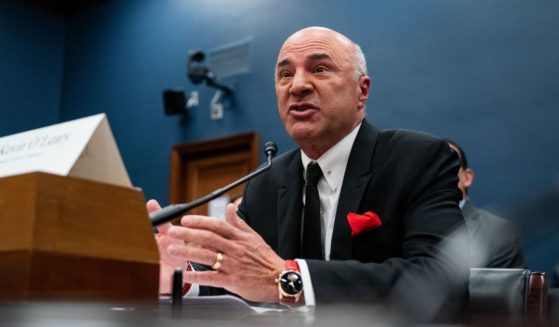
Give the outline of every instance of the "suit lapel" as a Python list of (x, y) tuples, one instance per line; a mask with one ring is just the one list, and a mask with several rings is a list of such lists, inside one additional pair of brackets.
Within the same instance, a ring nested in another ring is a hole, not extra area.
[(351, 230), (347, 221), (347, 212), (353, 212), (358, 213), (360, 203), (370, 179), (373, 175), (372, 168), (372, 160), (378, 131), (364, 120), (351, 151), (345, 173), (335, 218), (332, 240), (330, 258), (340, 260), (351, 259), (353, 251), (352, 247)]
[(301, 226), (302, 204), (303, 169), (301, 159), (300, 151), (298, 151), (287, 168), (283, 177), (283, 185), (279, 187), (277, 195), (278, 253), (282, 258), (295, 258), (300, 257), (300, 244)]

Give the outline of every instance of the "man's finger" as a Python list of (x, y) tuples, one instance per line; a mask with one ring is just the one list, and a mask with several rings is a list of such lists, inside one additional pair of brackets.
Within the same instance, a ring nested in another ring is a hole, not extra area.
[[(186, 260), (190, 262), (194, 262), (208, 266), (212, 266), (216, 263), (217, 259), (217, 255), (216, 251), (206, 249), (198, 247), (191, 246), (186, 244), (174, 244), (169, 246), (168, 251), (169, 255), (179, 257)], [(223, 256), (221, 266), (223, 267)]]
[(167, 233), (169, 229), (172, 225), (171, 223), (167, 223), (157, 226), (157, 229), (160, 234), (165, 234)]
[(148, 213), (150, 213), (161, 210), (161, 207), (157, 201), (153, 199), (151, 199), (147, 201), (146, 206)]
[(210, 230), (200, 229), (195, 229), (184, 227), (178, 226), (174, 226), (168, 230), (168, 235), (176, 239), (179, 239), (187, 243), (191, 243), (196, 244), (204, 248), (215, 251), (220, 251), (224, 252), (231, 248), (233, 245), (229, 240), (214, 232)]
[[(157, 200), (151, 199), (146, 202), (146, 208), (149, 214), (158, 211), (162, 209)], [(159, 233), (164, 233), (168, 230), (171, 225), (172, 224), (169, 223), (158, 226), (157, 229)]]
[(233, 226), (242, 230), (243, 231), (247, 231), (245, 227), (249, 227), (241, 224), (238, 222), (242, 220), (237, 216), (237, 206), (231, 203), (227, 205), (226, 210), (226, 221)]
[(237, 206), (233, 204), (229, 204), (226, 209), (226, 221), (235, 227), (245, 232), (255, 233), (254, 232), (254, 230), (242, 219), (237, 215), (238, 208)]
[(211, 231), (225, 238), (229, 239), (233, 239), (238, 231), (234, 226), (225, 221), (221, 219), (210, 217), (194, 215), (184, 216), (181, 220), (181, 225), (188, 228)]

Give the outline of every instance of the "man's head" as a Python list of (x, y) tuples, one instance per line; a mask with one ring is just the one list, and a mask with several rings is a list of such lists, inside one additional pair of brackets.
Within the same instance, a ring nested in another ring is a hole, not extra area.
[(310, 158), (316, 159), (345, 136), (362, 121), (365, 115), (365, 104), (369, 95), (370, 79), (367, 75), (365, 59), (360, 47), (343, 35), (330, 29), (319, 27), (309, 27), (296, 32), (285, 41), (279, 53), (276, 66), (275, 79), (279, 114), (288, 133)]
[(460, 168), (458, 174), (459, 181), (458, 186), (462, 193), (464, 199), (468, 194), (468, 188), (472, 185), (474, 177), (473, 169), (469, 168), (466, 156), (462, 148), (453, 141), (447, 140), (447, 142), (450, 148), (457, 153), (460, 161)]

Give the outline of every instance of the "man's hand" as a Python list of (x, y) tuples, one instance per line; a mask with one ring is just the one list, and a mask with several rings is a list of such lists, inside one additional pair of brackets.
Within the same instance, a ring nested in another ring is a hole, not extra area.
[(275, 280), (285, 265), (284, 260), (277, 255), (264, 240), (241, 219), (236, 215), (236, 205), (229, 204), (226, 213), (226, 221), (214, 218), (202, 216), (184, 216), (181, 221), (182, 226), (173, 226), (168, 229), (167, 234), (183, 242), (170, 244), (168, 248), (170, 254), (194, 262), (204, 264), (210, 267), (216, 263), (217, 253), (222, 253), (223, 257), (221, 266), (215, 271), (184, 272), (185, 282), (224, 288), (250, 301), (261, 302), (278, 302), (278, 290)]
[[(160, 233), (155, 234), (156, 242), (158, 246), (160, 257), (160, 277), (159, 294), (171, 294), (172, 284), (172, 276), (176, 268), (180, 268), (185, 270), (188, 263), (186, 259), (169, 254), (168, 248), (173, 244), (183, 244), (182, 240), (174, 238), (167, 233), (172, 224), (168, 223), (162, 225), (157, 228)], [(150, 213), (160, 210), (161, 208), (157, 201), (153, 200), (149, 200), (146, 204), (147, 210)]]

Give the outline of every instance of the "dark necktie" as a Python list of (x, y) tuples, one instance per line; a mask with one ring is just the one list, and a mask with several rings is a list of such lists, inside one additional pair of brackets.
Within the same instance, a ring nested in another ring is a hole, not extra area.
[(322, 176), (322, 172), (317, 162), (312, 162), (307, 166), (306, 175), (305, 198), (304, 217), (302, 239), (302, 259), (324, 259), (321, 239), (321, 227), (320, 202), (318, 190), (317, 186), (318, 182)]

